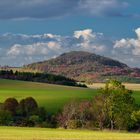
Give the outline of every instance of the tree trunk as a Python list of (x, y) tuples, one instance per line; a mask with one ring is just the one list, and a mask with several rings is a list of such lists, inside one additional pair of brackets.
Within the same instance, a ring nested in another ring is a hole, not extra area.
[(114, 121), (112, 120), (110, 121), (111, 125), (111, 130), (115, 129), (114, 128)]
[(101, 121), (99, 124), (100, 128), (100, 130), (103, 130), (103, 123)]

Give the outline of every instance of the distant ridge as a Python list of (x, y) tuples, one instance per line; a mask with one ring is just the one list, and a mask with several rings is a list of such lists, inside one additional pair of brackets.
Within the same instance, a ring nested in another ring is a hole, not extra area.
[(110, 59), (112, 58), (105, 57), (88, 52), (78, 51), (74, 51), (66, 53), (65, 53), (61, 55), (56, 58), (45, 61), (40, 62), (31, 64), (24, 66), (25, 69), (35, 70), (37, 71), (46, 72), (54, 74), (61, 75), (80, 81), (87, 82), (104, 82), (106, 79), (111, 78), (115, 78), (121, 81), (126, 82), (131, 82), (140, 83), (140, 69), (136, 69), (128, 67), (127, 65), (116, 60)]

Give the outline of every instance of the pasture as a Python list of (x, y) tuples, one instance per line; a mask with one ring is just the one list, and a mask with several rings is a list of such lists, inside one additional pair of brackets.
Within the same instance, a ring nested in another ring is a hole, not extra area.
[(6, 98), (13, 97), (19, 100), (24, 98), (27, 97), (34, 97), (37, 101), (39, 105), (45, 107), (47, 111), (51, 112), (55, 112), (62, 108), (65, 103), (71, 100), (76, 100), (74, 99), (80, 100), (91, 99), (97, 92), (97, 90), (85, 88), (71, 87), (58, 85), (54, 85), (42, 83), (30, 82), (20, 81), (14, 80), (10, 80), (0, 79), (0, 102), (4, 102)]
[[(57, 85), (47, 84), (43, 83), (31, 82), (22, 81), (12, 80), (0, 79), (0, 102), (4, 102), (6, 98), (13, 97), (19, 100), (29, 96), (34, 97), (37, 101), (39, 105), (45, 107), (47, 111), (52, 112), (54, 113), (62, 108), (64, 104), (72, 100), (79, 100), (92, 99), (94, 95), (95, 95), (99, 92), (98, 91), (97, 89), (87, 88), (72, 87)], [(140, 92), (139, 90), (135, 90), (133, 95), (138, 103), (140, 104)], [(100, 84), (97, 86), (100, 87)], [(133, 88), (134, 90), (136, 89), (134, 88)]]
[(55, 129), (37, 128), (27, 128), (9, 127), (0, 127), (0, 140), (140, 140), (140, 134), (136, 133), (120, 132), (100, 131), (80, 130), (73, 130)]
[[(62, 108), (65, 103), (71, 100), (77, 99), (78, 100), (92, 99), (92, 97), (98, 93), (98, 89), (86, 88), (70, 87), (66, 86), (54, 85), (42, 83), (30, 82), (11, 80), (0, 79), (0, 102), (4, 102), (5, 98), (13, 97), (19, 100), (30, 96), (34, 97), (37, 101), (39, 105), (45, 107), (47, 111), (52, 112), (54, 113)], [(140, 134), (136, 133), (120, 132), (102, 131), (82, 130), (72, 130), (56, 129), (36, 128), (8, 127), (2, 127), (1, 125), (0, 130), (0, 140), (125, 140), (123, 139), (130, 140), (140, 140)], [(133, 95), (138, 103), (140, 103), (140, 91), (136, 91), (135, 90)]]

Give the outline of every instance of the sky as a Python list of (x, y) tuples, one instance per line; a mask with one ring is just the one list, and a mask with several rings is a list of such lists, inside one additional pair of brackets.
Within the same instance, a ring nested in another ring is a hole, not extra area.
[(140, 67), (140, 4), (140, 0), (5, 0), (0, 2), (0, 65), (3, 66), (7, 65), (12, 66), (20, 66), (35, 62), (41, 61), (56, 57), (63, 53), (71, 51), (86, 51), (91, 52), (118, 60), (126, 64), (131, 67)]

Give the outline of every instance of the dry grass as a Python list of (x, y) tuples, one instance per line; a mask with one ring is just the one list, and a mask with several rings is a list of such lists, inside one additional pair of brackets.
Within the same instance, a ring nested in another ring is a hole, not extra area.
[(0, 140), (140, 140), (140, 134), (136, 133), (121, 132), (117, 132), (103, 131), (104, 132), (98, 131), (78, 130), (72, 130), (54, 129), (34, 128), (25, 128), (7, 127), (0, 127)]
[[(125, 83), (123, 84), (127, 87), (126, 88), (133, 90), (140, 90), (140, 84), (139, 84)], [(90, 85), (86, 85), (89, 87), (95, 89), (97, 89), (105, 86), (105, 84), (103, 83), (94, 83)]]

